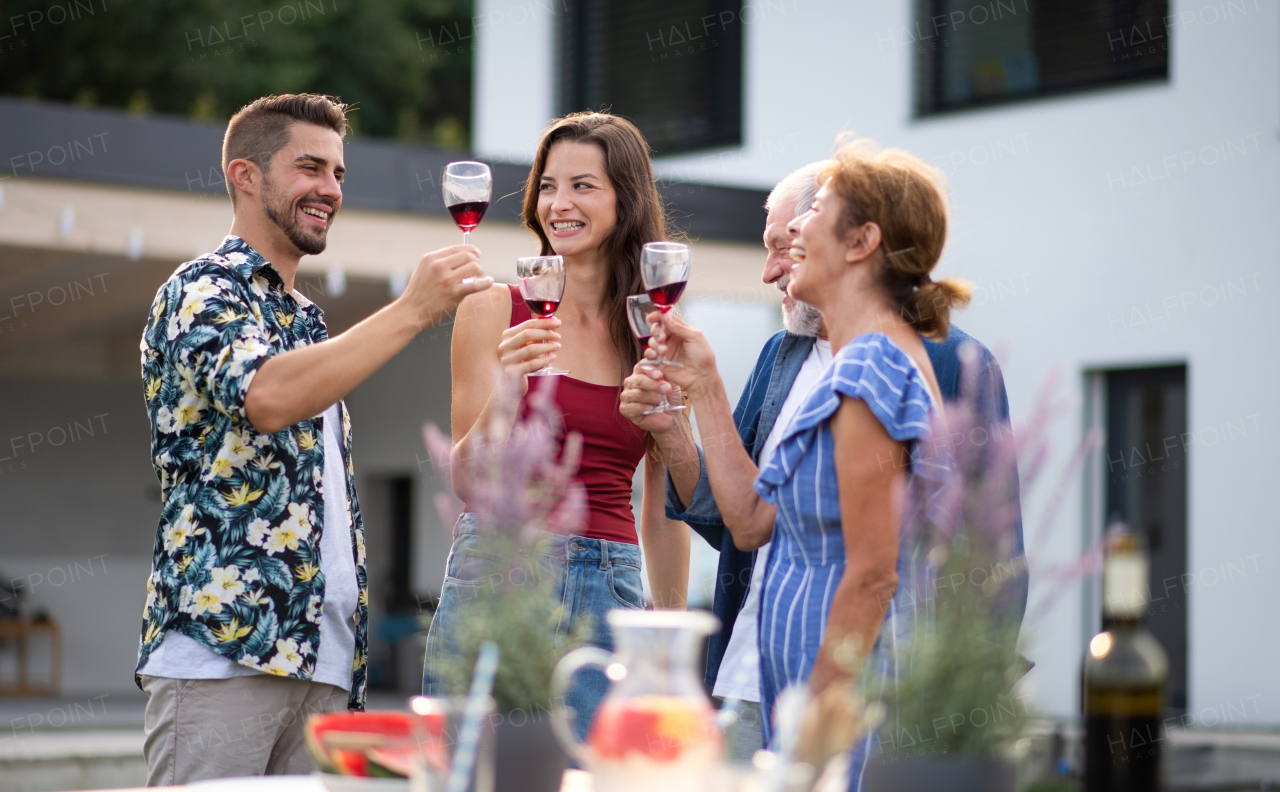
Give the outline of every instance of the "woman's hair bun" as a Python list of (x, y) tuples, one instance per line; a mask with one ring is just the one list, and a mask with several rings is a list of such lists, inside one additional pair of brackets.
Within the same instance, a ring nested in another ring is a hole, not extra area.
[(921, 335), (946, 337), (950, 322), (950, 311), (954, 308), (963, 308), (969, 303), (972, 293), (972, 286), (963, 280), (947, 278), (937, 281), (927, 281), (914, 290), (909, 302), (904, 308), (904, 316)]

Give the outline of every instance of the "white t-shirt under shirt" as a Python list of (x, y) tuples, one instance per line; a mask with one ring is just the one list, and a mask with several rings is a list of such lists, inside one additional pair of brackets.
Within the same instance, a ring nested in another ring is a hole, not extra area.
[[(324, 505), (324, 523), (320, 543), (321, 569), (326, 583), (321, 617), (319, 653), (313, 681), (332, 685), (350, 691), (355, 650), (355, 618), (360, 601), (350, 522), (346, 502), (346, 476), (343, 464), (339, 407), (335, 404), (323, 413), (324, 435), (324, 468), (322, 482)], [(224, 679), (261, 673), (232, 661), (183, 634), (170, 629), (139, 672), (143, 675), (180, 679)]]
[[(758, 617), (762, 584), (771, 543), (767, 543), (758, 550), (744, 604), (736, 619), (718, 674), (713, 694), (724, 699), (732, 698), (752, 702), (760, 702), (759, 677)], [(818, 338), (801, 368), (781, 408), (778, 416), (763, 446), (758, 462), (763, 467), (782, 440), (783, 434), (803, 404), (806, 397), (832, 359), (830, 341)]]

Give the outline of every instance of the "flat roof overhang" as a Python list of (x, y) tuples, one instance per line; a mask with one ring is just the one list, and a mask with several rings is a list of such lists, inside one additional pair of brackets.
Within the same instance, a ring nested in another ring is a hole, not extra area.
[[(61, 180), (21, 178), (0, 182), (0, 374), (105, 377), (137, 377), (138, 340), (155, 291), (179, 264), (217, 247), (231, 223), (231, 210), (228, 198)], [(448, 218), (344, 208), (335, 219), (325, 253), (303, 258), (297, 287), (323, 307), (330, 330), (335, 335), (389, 302), (395, 281), (403, 281), (423, 253), (460, 242), (458, 229)], [(693, 244), (695, 265), (688, 293), (691, 297), (729, 302), (779, 302), (779, 291), (760, 282), (763, 247), (736, 242), (697, 241)], [(516, 257), (537, 253), (536, 237), (515, 223), (498, 220), (484, 222), (472, 238), (483, 253), (486, 270), (502, 281), (512, 282)], [(329, 288), (330, 274), (341, 274), (345, 287), (338, 294)]]
[[(231, 225), (231, 207), (221, 179), (220, 152), (224, 125), (0, 98), (0, 376), (137, 377), (140, 333), (156, 289), (179, 264), (217, 247)], [(395, 283), (404, 281), (423, 253), (460, 242), (460, 233), (449, 218), (440, 195), (439, 176), (446, 163), (467, 155), (359, 139), (347, 141), (343, 208), (335, 219), (325, 254), (303, 258), (298, 287), (324, 308), (331, 333), (339, 333), (390, 300)], [(694, 267), (688, 295), (727, 302), (778, 303), (781, 294), (760, 282), (765, 192), (709, 185), (659, 182), (676, 224), (694, 239)], [(493, 206), (473, 238), (483, 253), (486, 270), (502, 281), (513, 281), (515, 258), (537, 253), (536, 238), (520, 225), (519, 204), (528, 165), (496, 162)]]

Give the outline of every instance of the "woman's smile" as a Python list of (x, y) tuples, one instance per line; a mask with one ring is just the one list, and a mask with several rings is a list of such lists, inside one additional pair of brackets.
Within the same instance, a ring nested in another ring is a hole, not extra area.
[(550, 222), (552, 236), (558, 238), (567, 238), (576, 235), (584, 230), (586, 225), (583, 221), (570, 219), (557, 219)]

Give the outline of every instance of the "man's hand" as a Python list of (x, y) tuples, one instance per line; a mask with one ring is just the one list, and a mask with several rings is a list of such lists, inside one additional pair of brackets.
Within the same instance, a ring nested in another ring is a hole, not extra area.
[[(651, 435), (658, 447), (658, 451), (682, 504), (691, 502), (701, 471), (701, 461), (689, 424), (681, 414), (668, 412), (643, 415), (659, 403), (660, 395), (665, 393), (672, 402), (679, 403), (681, 399), (680, 391), (667, 382), (653, 379), (657, 370), (646, 365), (647, 361), (641, 360), (634, 368), (632, 374), (624, 379), (619, 409), (620, 413)], [(651, 483), (646, 479), (646, 498)], [(646, 462), (646, 475), (648, 475), (650, 462)], [(665, 488), (655, 483), (656, 487)]]
[(675, 317), (654, 312), (647, 317), (652, 323), (660, 323), (645, 354), (650, 361), (661, 354), (680, 365), (654, 370), (650, 377), (681, 388), (689, 397), (691, 406), (696, 413), (702, 441), (703, 464), (681, 464), (682, 459), (694, 463), (697, 459), (692, 437), (687, 443), (690, 453), (669, 452), (662, 436), (656, 436), (665, 456), (669, 453), (668, 466), (681, 503), (690, 504), (704, 467), (724, 525), (732, 535), (735, 546), (741, 550), (754, 550), (770, 540), (776, 515), (774, 507), (761, 499), (752, 486), (759, 472), (742, 440), (716, 366), (714, 353), (702, 334)]
[(681, 365), (654, 369), (653, 378), (660, 381), (665, 380), (688, 393), (695, 399), (708, 388), (720, 381), (713, 351), (702, 333), (688, 325), (675, 316), (655, 311), (646, 318), (659, 326), (652, 338), (644, 356), (651, 361), (663, 355)]
[(404, 292), (395, 302), (416, 318), (419, 330), (434, 326), (451, 313), (466, 296), (489, 288), (494, 282), (492, 277), (484, 275), (479, 261), (480, 251), (472, 245), (457, 245), (423, 255), (412, 274)]

